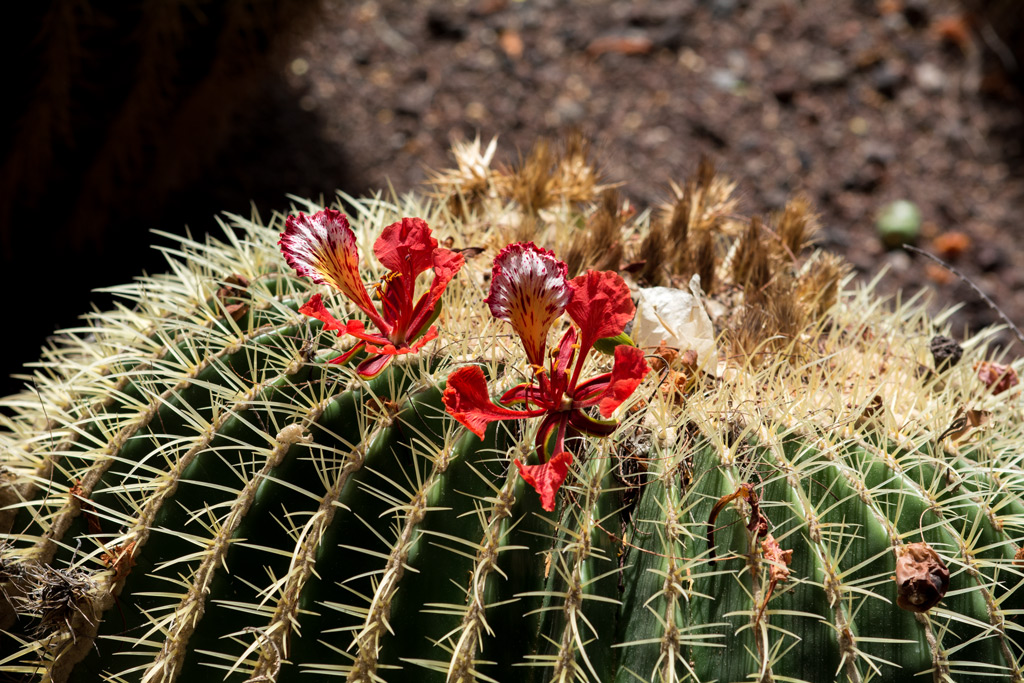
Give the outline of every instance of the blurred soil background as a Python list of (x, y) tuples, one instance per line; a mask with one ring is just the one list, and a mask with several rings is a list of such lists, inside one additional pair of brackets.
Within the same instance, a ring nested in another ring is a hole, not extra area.
[(888, 266), (881, 291), (932, 289), (934, 310), (963, 301), (954, 329), (975, 331), (999, 318), (961, 279), (922, 257), (884, 248), (874, 228), (878, 211), (891, 200), (908, 199), (920, 208), (923, 223), (915, 245), (951, 262), (1019, 325), (1024, 325), (1024, 101), (1022, 90), (1024, 6), (1019, 0), (523, 0), (183, 0), (175, 2), (52, 1), (27, 4), (23, 17), (0, 26), (8, 95), (0, 119), (0, 250), (8, 331), (1, 394), (20, 388), (9, 376), (33, 358), (54, 328), (72, 326), (90, 304), (109, 308), (111, 296), (90, 291), (164, 269), (162, 256), (146, 245), (170, 243), (150, 231), (217, 233), (216, 213), (288, 210), (287, 194), (331, 197), (336, 189), (356, 196), (390, 186), (400, 193), (421, 188), (430, 168), (446, 167), (450, 140), (499, 137), (499, 163), (514, 164), (542, 136), (556, 140), (578, 129), (594, 141), (594, 156), (608, 180), (626, 182), (622, 193), (641, 208), (668, 200), (670, 181), (683, 182), (704, 155), (738, 183), (743, 212), (770, 212), (798, 192), (809, 197), (822, 217), (821, 245), (844, 255), (866, 279)]

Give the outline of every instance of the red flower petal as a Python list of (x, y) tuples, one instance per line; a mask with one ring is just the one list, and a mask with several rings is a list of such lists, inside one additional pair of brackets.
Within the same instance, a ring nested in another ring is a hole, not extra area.
[(429, 289), (420, 299), (417, 303), (408, 326), (408, 338), (415, 339), (425, 326), (429, 324), (436, 317), (435, 312), (443, 293), (447, 286), (464, 263), (464, 257), (461, 253), (439, 248), (434, 251), (433, 257), (434, 279)]
[(567, 280), (567, 266), (550, 252), (531, 243), (514, 243), (503, 248), (494, 261), (490, 291), (485, 301), (489, 306), (493, 316), (510, 322), (522, 341), (530, 363), (537, 366), (543, 365), (547, 334), (552, 323), (562, 314), (572, 295), (572, 291)]
[(371, 353), (394, 355), (400, 355), (418, 352), (421, 348), (438, 336), (436, 327), (431, 327), (424, 336), (414, 342), (410, 345), (404, 345), (397, 347), (386, 339), (382, 339), (378, 341), (381, 345), (376, 345), (369, 342), (366, 346), (367, 351)]
[(347, 332), (346, 324), (339, 321), (332, 316), (327, 310), (323, 303), (321, 294), (317, 293), (298, 309), (298, 312), (324, 322), (324, 330), (335, 330), (339, 335)]
[(636, 309), (631, 299), (628, 286), (617, 273), (609, 271), (589, 271), (583, 275), (574, 278), (571, 282), (573, 293), (566, 309), (573, 321), (579, 326), (581, 334), (580, 347), (581, 357), (586, 355), (596, 340), (616, 336), (624, 331), (626, 325), (635, 315)]
[[(365, 330), (365, 324), (360, 320), (352, 320), (345, 323), (344, 332), (359, 339), (372, 344), (381, 345), (388, 345), (392, 343), (388, 337), (374, 333), (367, 333)], [(370, 351), (375, 353), (380, 351)]]
[[(621, 345), (615, 348), (615, 358), (612, 372), (594, 378), (579, 385), (574, 392), (574, 407), (583, 407), (598, 405), (600, 413), (605, 418), (609, 417), (622, 402), (629, 398), (649, 371), (649, 367), (645, 361), (643, 351), (636, 347)], [(600, 387), (600, 392), (594, 392)]]
[(365, 312), (382, 331), (387, 331), (366, 290), (359, 273), (359, 257), (355, 237), (344, 214), (333, 209), (326, 209), (309, 216), (302, 213), (287, 216), (286, 229), (279, 240), (285, 260), (299, 275), (309, 277), (314, 283), (331, 285), (340, 290)]
[(430, 327), (423, 336), (411, 343), (409, 347), (409, 353), (418, 351), (429, 342), (438, 337), (438, 332), (436, 327)]
[(466, 366), (458, 369), (449, 375), (443, 395), (443, 401), (448, 413), (483, 440), (488, 423), (495, 421), (524, 418), (544, 414), (544, 410), (526, 411), (511, 410), (494, 404), (490, 399), (487, 382), (482, 370), (479, 366)]
[(373, 249), (378, 260), (388, 269), (408, 275), (413, 279), (433, 265), (433, 253), (437, 245), (437, 240), (432, 237), (431, 231), (426, 222), (419, 218), (406, 217), (386, 227), (376, 241)]
[(328, 361), (329, 364), (334, 364), (338, 365), (346, 363), (367, 345), (365, 342), (361, 341), (343, 354)]
[[(533, 403), (542, 405), (543, 398), (539, 394), (538, 388), (533, 383), (522, 383), (511, 388), (504, 393), (499, 400), (499, 404), (506, 405), (524, 404)], [(545, 406), (550, 408), (552, 406)]]
[(387, 354), (380, 354), (371, 356), (358, 365), (356, 369), (357, 374), (365, 380), (371, 380), (378, 376), (389, 366), (395, 355)]
[(578, 431), (591, 436), (603, 437), (612, 434), (618, 426), (618, 421), (614, 420), (598, 420), (591, 417), (580, 410), (574, 410), (569, 413), (569, 425)]
[(539, 465), (522, 465), (518, 459), (514, 461), (523, 479), (540, 495), (542, 508), (547, 511), (553, 511), (555, 507), (555, 496), (567, 477), (569, 467), (572, 462), (572, 455), (566, 450), (555, 455), (546, 463)]
[(551, 382), (547, 388), (551, 393), (552, 402), (560, 400), (568, 386), (569, 380), (568, 373), (571, 369), (571, 365), (576, 352), (578, 336), (576, 329), (570, 326), (565, 332), (557, 345), (551, 365)]

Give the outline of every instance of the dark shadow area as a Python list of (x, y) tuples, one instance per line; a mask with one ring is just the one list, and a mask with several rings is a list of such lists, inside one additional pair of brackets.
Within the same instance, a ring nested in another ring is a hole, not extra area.
[(218, 229), (213, 216), (223, 211), (248, 215), (253, 205), (264, 215), (287, 207), (286, 194), (330, 196), (338, 188), (355, 193), (363, 192), (344, 157), (321, 140), (322, 120), (314, 113), (302, 110), (282, 79), (282, 53), (319, 12), (319, 1), (146, 3), (53, 1), (29, 4), (21, 20), (7, 23), (0, 31), (10, 87), (0, 118), (0, 275), (12, 329), (0, 374), (0, 396), (20, 389), (23, 383), (9, 377), (35, 358), (53, 330), (75, 324), (78, 316), (91, 307), (110, 308), (112, 297), (93, 289), (125, 283), (141, 273), (166, 271), (164, 257), (148, 245), (167, 241), (151, 233), (152, 229), (181, 234), (187, 226), (196, 237)]

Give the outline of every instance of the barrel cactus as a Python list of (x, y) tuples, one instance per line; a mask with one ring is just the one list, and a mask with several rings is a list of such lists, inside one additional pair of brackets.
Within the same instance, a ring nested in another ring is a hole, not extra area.
[[(1024, 489), (1020, 401), (1015, 368), (992, 360), (984, 332), (958, 344), (919, 299), (883, 301), (867, 286), (853, 287), (839, 258), (811, 250), (815, 218), (801, 199), (767, 219), (740, 217), (730, 184), (705, 164), (659, 211), (636, 212), (595, 172), (583, 146), (541, 147), (515, 168), (492, 169), (493, 146), (457, 146), (457, 168), (435, 174), (432, 194), (390, 199), (341, 197), (336, 211), (306, 201), (267, 221), (228, 215), (222, 240), (181, 238), (166, 250), (171, 271), (115, 289), (123, 305), (89, 315), (45, 349), (23, 393), (4, 399), (0, 485), (0, 679), (56, 681), (292, 680), (411, 681), (778, 681), (1022, 680)], [(348, 213), (351, 232), (315, 232)], [(325, 250), (304, 252), (295, 240), (317, 234)]]

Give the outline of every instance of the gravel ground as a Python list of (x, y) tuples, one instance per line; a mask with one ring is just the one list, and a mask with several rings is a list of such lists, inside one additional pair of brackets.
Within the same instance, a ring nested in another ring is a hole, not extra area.
[(321, 14), (292, 39), (239, 111), (212, 162), (166, 186), (157, 197), (141, 196), (110, 220), (112, 240), (84, 257), (77, 251), (56, 269), (62, 277), (28, 305), (37, 327), (26, 326), (8, 373), (30, 358), (54, 326), (70, 325), (90, 300), (108, 306), (105, 297), (87, 292), (163, 266), (144, 246), (159, 240), (140, 228), (215, 230), (215, 212), (287, 209), (286, 193), (329, 196), (336, 188), (357, 195), (391, 185), (400, 193), (420, 187), (428, 167), (445, 167), (451, 139), (500, 136), (500, 162), (513, 162), (541, 137), (558, 139), (576, 128), (589, 135), (606, 178), (626, 182), (623, 192), (640, 207), (667, 199), (670, 182), (683, 180), (705, 155), (738, 183), (743, 212), (777, 210), (793, 193), (805, 193), (822, 215), (821, 245), (844, 254), (864, 278), (890, 267), (880, 286), (884, 292), (932, 290), (935, 310), (963, 301), (955, 328), (972, 330), (997, 322), (997, 316), (964, 281), (922, 257), (886, 249), (876, 235), (875, 219), (881, 207), (898, 198), (914, 201), (923, 215), (917, 245), (950, 261), (1016, 322), (1024, 326), (1024, 242), (1017, 237), (1024, 208), (1024, 98), (985, 54), (989, 48), (1006, 53), (989, 25), (966, 16), (955, 0), (844, 0), (828, 3), (793, 0), (384, 0), (353, 2), (324, 0)]
[(955, 2), (859, 1), (820, 3), (774, 0), (535, 1), (414, 2), (384, 1), (330, 5), (315, 29), (298, 43), (284, 70), (297, 106), (319, 119), (327, 153), (341, 149), (363, 188), (413, 189), (424, 179), (424, 168), (445, 165), (449, 139), (498, 135), (507, 161), (526, 151), (540, 135), (556, 138), (577, 127), (591, 136), (608, 178), (626, 181), (625, 193), (642, 207), (665, 199), (669, 182), (682, 180), (706, 154), (722, 172), (738, 180), (744, 207), (754, 212), (777, 210), (793, 192), (808, 195), (823, 217), (822, 245), (844, 254), (865, 277), (888, 265), (883, 291), (933, 289), (936, 309), (964, 301), (955, 324), (975, 329), (997, 322), (997, 315), (962, 280), (925, 258), (885, 248), (876, 236), (875, 219), (882, 205), (905, 198), (919, 205), (923, 221), (917, 245), (950, 261), (1018, 323), (1024, 324), (1024, 243), (1016, 238), (1024, 199), (1024, 124), (1021, 95), (982, 57), (988, 26), (970, 26)]

